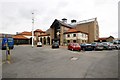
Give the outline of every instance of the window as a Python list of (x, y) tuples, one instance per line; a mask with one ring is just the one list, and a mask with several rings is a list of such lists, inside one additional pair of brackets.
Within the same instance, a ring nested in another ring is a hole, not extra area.
[(70, 40), (67, 40), (67, 43), (70, 43)]
[(76, 40), (73, 40), (74, 43), (76, 43)]
[(84, 34), (84, 38), (86, 38), (86, 34)]
[(84, 34), (82, 32), (82, 37), (84, 37)]
[(73, 34), (73, 37), (76, 37), (76, 34)]
[(82, 40), (82, 43), (84, 43), (84, 40)]
[(70, 37), (69, 33), (67, 36), (68, 37)]

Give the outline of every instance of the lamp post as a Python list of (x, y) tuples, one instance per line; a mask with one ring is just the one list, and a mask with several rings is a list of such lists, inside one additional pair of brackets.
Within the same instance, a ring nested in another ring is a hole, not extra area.
[(34, 45), (34, 30), (33, 32), (34, 28), (34, 12), (32, 12), (32, 49)]

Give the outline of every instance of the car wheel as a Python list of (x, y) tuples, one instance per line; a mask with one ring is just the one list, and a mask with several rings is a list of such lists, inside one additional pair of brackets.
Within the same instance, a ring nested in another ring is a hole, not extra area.
[(116, 45), (115, 48), (116, 49), (117, 49)]
[(71, 50), (73, 51), (73, 47)]
[(13, 49), (15, 47), (10, 48)]
[(80, 51), (81, 51), (81, 49), (77, 50)]
[(85, 48), (83, 48), (83, 51), (85, 51)]

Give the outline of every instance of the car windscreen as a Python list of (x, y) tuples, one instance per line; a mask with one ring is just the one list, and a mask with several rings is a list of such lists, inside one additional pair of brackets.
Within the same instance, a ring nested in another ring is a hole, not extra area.
[(102, 43), (103, 45), (107, 45), (109, 43)]
[(103, 45), (103, 43), (97, 43), (98, 47), (99, 46)]
[(96, 45), (98, 43), (91, 43), (91, 45)]
[(56, 45), (58, 45), (58, 43), (56, 42), (53, 43)]

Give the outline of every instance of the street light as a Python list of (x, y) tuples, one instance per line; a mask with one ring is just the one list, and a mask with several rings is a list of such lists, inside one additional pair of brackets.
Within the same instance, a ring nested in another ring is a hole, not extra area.
[(34, 28), (34, 12), (32, 12), (32, 49), (34, 45), (34, 30), (33, 32)]

